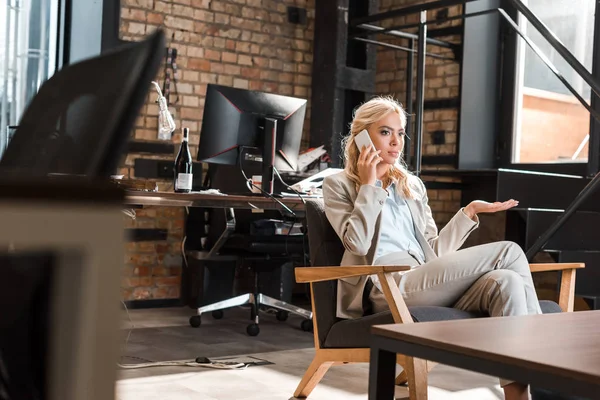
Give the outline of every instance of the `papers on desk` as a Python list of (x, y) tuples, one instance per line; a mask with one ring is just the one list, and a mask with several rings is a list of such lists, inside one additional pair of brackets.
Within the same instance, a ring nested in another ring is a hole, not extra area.
[(208, 190), (192, 191), (191, 190), (190, 194), (197, 194), (216, 195), (227, 196), (227, 194), (223, 193), (221, 193), (219, 189), (206, 189)]
[(295, 197), (297, 198), (301, 196), (303, 198), (322, 198), (322, 194), (306, 194), (300, 193), (300, 195), (296, 193), (280, 192), (281, 196), (285, 198), (288, 197)]
[(316, 148), (310, 149), (306, 151), (299, 155), (297, 162), (297, 171), (304, 171), (310, 164), (318, 159), (323, 155), (326, 154), (326, 150), (324, 149), (324, 145), (323, 145)]
[(311, 192), (315, 192), (317, 188), (320, 190), (323, 181), (325, 177), (329, 176), (342, 171), (344, 169), (336, 168), (328, 168), (303, 180), (292, 185), (292, 188), (300, 192), (304, 192), (306, 193)]

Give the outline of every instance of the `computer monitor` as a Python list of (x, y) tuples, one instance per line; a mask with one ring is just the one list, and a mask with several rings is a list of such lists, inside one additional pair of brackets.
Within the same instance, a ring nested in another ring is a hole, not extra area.
[(98, 56), (67, 66), (55, 74), (44, 83), (25, 111), (0, 163), (2, 177), (12, 176), (20, 179), (60, 174), (65, 175), (77, 175), (91, 178), (108, 177), (115, 173), (124, 155), (134, 124), (145, 101), (152, 81), (156, 76), (165, 53), (165, 39), (163, 31), (158, 30), (142, 41), (128, 44)]
[(280, 171), (296, 171), (307, 101), (303, 99), (262, 92), (209, 84), (207, 88), (200, 139), (200, 144), (197, 157), (199, 161), (218, 164), (235, 165), (240, 162), (262, 162), (262, 188), (265, 192), (273, 193), (273, 167)]

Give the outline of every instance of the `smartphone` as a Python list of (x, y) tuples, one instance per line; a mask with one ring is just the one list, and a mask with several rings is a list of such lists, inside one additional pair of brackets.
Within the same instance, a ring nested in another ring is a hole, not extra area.
[(364, 129), (356, 135), (355, 139), (354, 139), (357, 146), (359, 150), (361, 153), (364, 145), (368, 150), (372, 145), (374, 149), (374, 146), (367, 130), (365, 129)]

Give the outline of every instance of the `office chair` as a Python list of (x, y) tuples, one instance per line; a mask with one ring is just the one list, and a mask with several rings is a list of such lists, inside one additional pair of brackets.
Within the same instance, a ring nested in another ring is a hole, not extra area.
[(158, 30), (143, 41), (125, 45), (96, 57), (65, 67), (44, 83), (26, 110), (0, 162), (3, 176), (26, 177), (45, 177), (50, 174), (89, 177), (107, 177), (115, 173), (125, 149), (130, 133), (148, 92), (151, 82), (155, 78), (164, 55), (165, 43), (164, 32)]
[[(310, 311), (290, 304), (293, 281), (293, 265), (286, 269), (293, 258), (302, 259), (305, 250), (304, 235), (258, 235), (250, 231), (252, 224), (270, 216), (277, 217), (277, 212), (271, 215), (262, 213), (259, 219), (248, 210), (214, 209), (208, 211), (210, 216), (208, 223), (210, 227), (206, 243), (207, 251), (191, 251), (186, 254), (199, 260), (204, 268), (204, 297), (210, 299), (220, 298), (219, 301), (197, 307), (197, 314), (191, 317), (189, 322), (192, 327), (200, 327), (202, 314), (211, 312), (214, 319), (222, 319), (224, 309), (249, 304), (252, 322), (247, 326), (246, 331), (249, 336), (259, 335), (259, 312), (262, 306), (277, 310), (276, 317), (279, 321), (286, 321), (289, 313), (299, 315), (305, 318), (301, 325), (303, 330), (310, 330), (311, 326), (305, 321), (310, 321), (313, 315)], [(253, 272), (253, 284), (248, 293), (224, 299), (222, 293), (231, 294), (235, 271), (238, 266), (246, 266)], [(272, 296), (265, 294), (270, 288)], [(265, 284), (265, 280), (271, 280), (270, 284)], [(290, 281), (285, 279), (286, 271)], [(191, 215), (197, 210), (189, 210)]]
[[(279, 321), (286, 321), (289, 312), (304, 317), (301, 327), (306, 330), (310, 330), (311, 312), (290, 304), (293, 281), (293, 268), (286, 268), (293, 257), (304, 260), (304, 253), (307, 249), (304, 235), (276, 235), (272, 232), (264, 234), (257, 233), (255, 229), (262, 230), (257, 224), (272, 219), (281, 219), (281, 214), (277, 211), (267, 211), (257, 214), (249, 210), (217, 209), (190, 209), (186, 225), (186, 248), (202, 251), (191, 251), (187, 254), (200, 262), (204, 275), (204, 291), (202, 305), (197, 306), (197, 315), (190, 317), (190, 326), (200, 327), (202, 314), (210, 312), (215, 319), (223, 318), (222, 309), (249, 304), (252, 322), (245, 331), (253, 337), (259, 334), (259, 311), (262, 306), (277, 310), (276, 316)], [(206, 184), (225, 193), (248, 191), (237, 166), (211, 165), (208, 172)], [(247, 293), (234, 297), (226, 298), (231, 294), (236, 266), (249, 266), (254, 274), (254, 283)], [(202, 246), (200, 236), (204, 236), (206, 242)], [(204, 226), (208, 226), (208, 231), (204, 231)], [(281, 268), (281, 275), (276, 273)], [(284, 222), (289, 226), (292, 222)]]

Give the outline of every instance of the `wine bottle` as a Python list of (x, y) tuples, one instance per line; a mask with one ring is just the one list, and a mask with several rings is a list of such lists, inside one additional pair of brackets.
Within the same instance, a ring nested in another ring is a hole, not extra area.
[(179, 151), (175, 160), (174, 169), (174, 192), (186, 193), (190, 192), (192, 188), (192, 177), (193, 179), (192, 168), (193, 164), (191, 155), (188, 144), (189, 130), (188, 128), (183, 128), (183, 139)]

